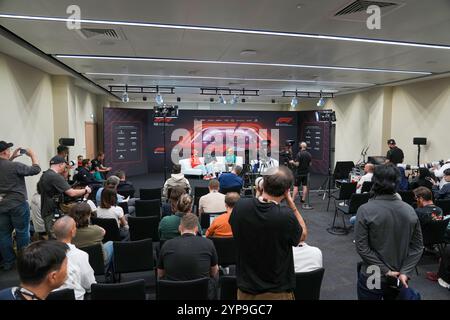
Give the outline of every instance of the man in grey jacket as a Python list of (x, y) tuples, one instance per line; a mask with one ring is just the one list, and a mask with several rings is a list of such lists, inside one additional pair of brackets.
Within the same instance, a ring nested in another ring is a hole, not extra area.
[(191, 190), (191, 188), (188, 179), (187, 180), (182, 172), (181, 174), (181, 165), (177, 164), (174, 164), (172, 168), (172, 173), (170, 178), (166, 180), (163, 189), (163, 197), (168, 198), (168, 190), (173, 188), (176, 187), (180, 187), (187, 190), (187, 193), (190, 194)]
[[(12, 234), (13, 230), (16, 230), (17, 248), (19, 251), (30, 243), (29, 225), (30, 221), (30, 213), (29, 206), (27, 202), (27, 192), (25, 182), (25, 177), (36, 175), (41, 171), (36, 155), (31, 149), (24, 149), (18, 148), (11, 154), (12, 143), (8, 143), (4, 141), (0, 141), (0, 253), (3, 258), (1, 268), (5, 270), (11, 269), (14, 264), (16, 257), (13, 249)], [(31, 158), (32, 164), (31, 166), (13, 160), (23, 154)]]
[(373, 187), (374, 197), (359, 208), (356, 216), (355, 235), (356, 248), (363, 261), (358, 277), (358, 299), (367, 300), (395, 299), (399, 292), (397, 288), (402, 286), (407, 288), (409, 277), (421, 257), (423, 249), (422, 233), (417, 215), (412, 207), (401, 200), (396, 196), (395, 191), (400, 181), (400, 173), (392, 163), (375, 167), (373, 178)]

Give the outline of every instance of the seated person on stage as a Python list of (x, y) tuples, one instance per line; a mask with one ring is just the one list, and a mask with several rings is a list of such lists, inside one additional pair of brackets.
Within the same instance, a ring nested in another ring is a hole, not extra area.
[(232, 211), (235, 205), (240, 199), (240, 195), (235, 192), (229, 192), (225, 197), (225, 202), (226, 212), (216, 217), (206, 232), (206, 237), (231, 237), (233, 236), (231, 227), (229, 223), (229, 219)]
[(413, 190), (420, 187), (425, 187), (431, 190), (433, 187), (432, 175), (430, 171), (426, 168), (419, 168), (419, 172), (418, 176), (416, 176), (410, 184), (410, 189)]
[(206, 238), (196, 236), (199, 223), (198, 219), (194, 214), (188, 213), (182, 217), (179, 226), (179, 230), (180, 236), (166, 242), (160, 252), (157, 270), (158, 278), (174, 281), (184, 281), (205, 278), (210, 278), (209, 291), (209, 298), (213, 300), (216, 296), (218, 272), (218, 259), (216, 250), (212, 241)]
[(124, 215), (123, 209), (119, 206), (116, 206), (117, 200), (117, 195), (115, 191), (111, 189), (105, 188), (102, 193), (100, 205), (98, 207), (96, 212), (97, 218), (104, 219), (115, 219), (117, 223), (118, 227), (120, 231), (120, 235), (122, 240), (129, 240), (129, 228), (128, 223)]
[(215, 166), (217, 162), (217, 159), (214, 154), (209, 153), (205, 153), (204, 156), (204, 161), (207, 172), (207, 173), (211, 178), (215, 177)]
[(81, 184), (86, 185), (100, 184), (101, 182), (97, 180), (91, 172), (91, 163), (89, 159), (83, 159), (82, 161), (82, 165), (77, 171), (76, 178)]
[(135, 190), (135, 189), (132, 183), (126, 180), (126, 175), (124, 171), (120, 170), (117, 170), (114, 175), (118, 177), (120, 180), (119, 184), (117, 187), (117, 193), (120, 194), (130, 196), (130, 198), (134, 198)]
[(206, 177), (204, 178), (208, 178), (212, 176), (212, 173), (211, 166), (209, 166), (210, 172), (208, 169), (205, 165), (201, 163), (200, 159), (198, 156), (198, 151), (194, 149), (191, 155), (190, 164), (191, 164), (191, 168), (195, 169), (199, 169), (202, 171), (202, 175)]
[(217, 179), (209, 180), (209, 186), (208, 184), (209, 193), (199, 198), (199, 213), (200, 215), (205, 212), (208, 213), (222, 213), (226, 211), (225, 202), (225, 195), (219, 192), (220, 183)]
[(445, 169), (444, 174), (443, 180), (445, 181), (445, 185), (444, 183), (440, 189), (439, 187), (439, 183), (433, 180), (434, 185), (433, 187), (433, 191), (435, 199), (450, 199), (450, 169)]
[(297, 247), (293, 247), (293, 256), (295, 272), (297, 273), (306, 272), (310, 272), (323, 267), (322, 253), (319, 248), (307, 245), (305, 242), (301, 242)]
[(185, 189), (181, 187), (172, 187), (174, 188), (170, 189), (168, 202), (162, 204), (162, 217), (169, 216), (176, 213), (177, 211), (177, 203), (179, 199), (182, 195), (186, 193)]
[(372, 180), (374, 168), (374, 165), (370, 163), (367, 163), (364, 167), (364, 169), (365, 175), (362, 176), (358, 182), (357, 185), (356, 193), (361, 193), (362, 185), (363, 187), (364, 182), (371, 182)]
[[(178, 237), (180, 235), (179, 231), (179, 227), (181, 218), (192, 211), (192, 207), (193, 203), (192, 197), (187, 194), (183, 194), (179, 199), (177, 203), (177, 211), (174, 215), (164, 217), (160, 222), (159, 229), (160, 239), (164, 241)], [(198, 223), (198, 232), (201, 236), (201, 227)]]
[(232, 169), (236, 164), (236, 156), (234, 153), (234, 149), (232, 148), (228, 148), (227, 151), (225, 158), (225, 168), (227, 172), (229, 172), (231, 167)]
[(170, 178), (166, 180), (166, 181), (163, 188), (163, 197), (166, 198), (168, 197), (168, 189), (171, 189), (175, 187), (180, 187), (186, 190), (187, 189), (189, 194), (191, 192), (191, 188), (188, 179), (187, 180), (182, 172), (181, 174), (181, 165), (177, 164), (174, 164), (172, 168), (172, 173)]
[(98, 225), (94, 225), (90, 224), (91, 210), (90, 206), (84, 202), (80, 202), (71, 208), (71, 210), (68, 215), (73, 218), (76, 222), (77, 230), (75, 237), (72, 239), (72, 243), (78, 248), (88, 247), (93, 245), (100, 244), (102, 245), (103, 249), (105, 266), (109, 266), (112, 260), (113, 252), (113, 242), (109, 241), (105, 243), (102, 243), (106, 231)]
[(238, 175), (240, 175), (242, 171), (242, 167), (238, 166), (234, 166), (231, 172), (229, 173), (222, 173), (219, 177), (220, 188), (220, 192), (225, 194), (226, 193), (230, 191), (238, 192), (242, 189), (243, 185), (243, 179)]

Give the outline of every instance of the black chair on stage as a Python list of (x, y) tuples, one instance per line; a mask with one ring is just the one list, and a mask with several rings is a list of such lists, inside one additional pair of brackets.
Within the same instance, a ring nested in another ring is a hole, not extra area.
[(294, 291), (295, 299), (298, 300), (319, 300), (320, 298), (321, 285), (324, 274), (325, 268), (320, 268), (311, 272), (295, 273), (296, 279), (296, 287)]
[(365, 181), (362, 186), (361, 189), (361, 193), (366, 193), (371, 191), (373, 184), (373, 182), (369, 181)]
[[(335, 214), (333, 220), (332, 226), (326, 230), (330, 233), (338, 235), (345, 235), (349, 233), (349, 229), (345, 226), (345, 215), (355, 215), (359, 207), (364, 204), (368, 202), (370, 195), (369, 193), (365, 193), (357, 194), (355, 193), (350, 196), (349, 204), (345, 206), (338, 206), (340, 205), (335, 206)], [(342, 214), (343, 227), (336, 226), (336, 219), (340, 211)]]
[(75, 294), (73, 289), (64, 289), (60, 290), (53, 291), (47, 296), (46, 300), (76, 300), (75, 298)]
[(450, 199), (441, 200), (439, 199), (435, 201), (435, 205), (441, 208), (443, 212), (443, 215), (449, 215), (450, 213)]
[(97, 276), (104, 276), (105, 274), (105, 268), (104, 259), (103, 246), (100, 244), (90, 246), (78, 248), (81, 250), (87, 253), (89, 257), (89, 263), (93, 270), (94, 270), (94, 274), (96, 277), (97, 283), (98, 281)]
[(154, 216), (142, 217), (133, 217), (131, 215), (128, 219), (130, 238), (131, 241), (143, 240), (144, 239), (152, 239), (155, 243), (155, 241), (159, 241), (159, 232), (158, 228), (159, 224), (159, 217)]
[(413, 191), (398, 191), (398, 194), (401, 196), (402, 200), (403, 201), (414, 207), (416, 203), (415, 196)]
[(194, 202), (195, 212), (198, 214), (199, 201), (202, 196), (208, 194), (209, 192), (209, 188), (207, 187), (195, 187), (194, 190)]
[(337, 203), (337, 201), (347, 201), (350, 199), (351, 195), (355, 193), (356, 191), (357, 183), (355, 182), (345, 182), (340, 184), (340, 187), (338, 197), (333, 196), (335, 195), (330, 195), (329, 199), (328, 197), (327, 211), (329, 210), (330, 200), (332, 197), (334, 200), (334, 204), (336, 209)]
[(108, 284), (91, 284), (91, 300), (145, 300), (146, 297), (145, 292), (145, 281), (141, 279), (133, 281), (120, 283)]
[(114, 266), (114, 272), (119, 275), (118, 279), (120, 283), (121, 273), (132, 273), (144, 271), (153, 271), (154, 269), (153, 246), (152, 239), (144, 239), (144, 240), (124, 242), (113, 242), (114, 250), (114, 256), (113, 260)]
[(121, 241), (120, 232), (116, 219), (109, 219), (91, 217), (91, 223), (95, 225), (97, 225), (103, 228), (106, 232), (102, 242), (104, 243), (110, 241)]
[(209, 284), (210, 278), (201, 278), (199, 279), (183, 281), (157, 280), (157, 284), (156, 299), (159, 300), (208, 300)]
[(230, 237), (229, 238), (223, 237), (211, 237), (210, 239), (212, 240), (216, 249), (217, 254), (218, 258), (218, 265), (225, 267), (231, 265), (235, 265), (236, 263), (237, 250), (236, 245), (234, 238)]
[(161, 213), (161, 201), (160, 199), (156, 199), (154, 200), (136, 200), (135, 203), (135, 211), (136, 217), (141, 217), (156, 216), (160, 219)]
[(222, 276), (219, 278), (220, 296), (220, 300), (237, 300), (237, 281), (236, 276)]
[(145, 189), (140, 189), (139, 193), (141, 201), (142, 200), (161, 200), (161, 188), (146, 189), (144, 188)]

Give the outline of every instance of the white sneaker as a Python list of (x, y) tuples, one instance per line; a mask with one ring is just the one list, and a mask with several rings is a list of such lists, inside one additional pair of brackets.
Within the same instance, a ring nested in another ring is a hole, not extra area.
[(450, 285), (441, 278), (438, 278), (438, 281), (439, 285), (447, 289), (450, 289)]
[(341, 206), (345, 206), (345, 202), (341, 202), (337, 205)]

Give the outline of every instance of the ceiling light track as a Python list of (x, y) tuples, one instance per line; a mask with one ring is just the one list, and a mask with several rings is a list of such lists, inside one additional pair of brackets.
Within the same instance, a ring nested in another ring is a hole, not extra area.
[(320, 91), (321, 92), (305, 91), (300, 91), (294, 90), (296, 91), (282, 91), (282, 97), (293, 97), (312, 98), (334, 98), (334, 93), (330, 92), (326, 92)]
[(203, 95), (226, 95), (253, 96), (259, 96), (259, 91), (261, 90), (249, 89), (244, 89), (246, 88), (240, 89), (222, 88), (218, 87), (201, 87), (200, 90), (200, 94)]
[(421, 48), (438, 49), (450, 50), (450, 45), (445, 45), (399, 41), (376, 39), (352, 37), (329, 35), (302, 33), (275, 31), (229, 28), (225, 28), (206, 26), (184, 25), (141, 22), (121, 21), (100, 20), (88, 19), (79, 19), (56, 17), (37, 16), (27, 15), (21, 15), (5, 13), (0, 13), (0, 18), (41, 21), (66, 22), (76, 22), (90, 24), (111, 25), (128, 26), (185, 30), (202, 31), (232, 33), (271, 36), (273, 36), (327, 40), (354, 42), (373, 44), (378, 44), (398, 46), (404, 46)]
[(159, 86), (145, 86), (125, 85), (109, 85), (109, 92), (113, 93), (114, 92), (140, 93), (157, 94), (175, 94), (175, 87)]

